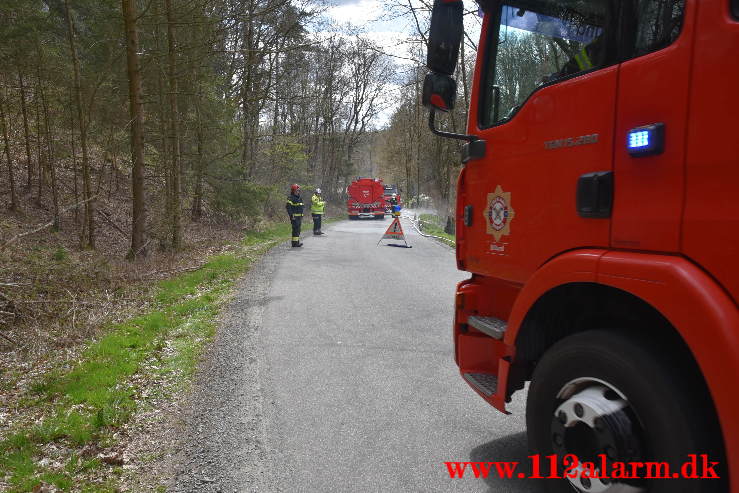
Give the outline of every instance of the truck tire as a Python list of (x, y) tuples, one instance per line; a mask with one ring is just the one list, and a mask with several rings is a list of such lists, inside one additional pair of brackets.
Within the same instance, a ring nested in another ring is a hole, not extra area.
[[(605, 330), (591, 330), (572, 335), (558, 342), (545, 352), (534, 371), (528, 395), (526, 415), (529, 446), (532, 456), (539, 453), (542, 477), (550, 476), (550, 462), (545, 458), (555, 453), (558, 458), (557, 477), (562, 478), (565, 471), (564, 455), (573, 454), (583, 461), (593, 462), (597, 467), (604, 459), (611, 474), (615, 462), (665, 462), (669, 464), (669, 475), (680, 471), (690, 454), (697, 454), (697, 475), (703, 475), (702, 454), (707, 454), (708, 465), (719, 462), (713, 469), (721, 479), (647, 479), (646, 465), (637, 470), (625, 469), (642, 479), (584, 479), (582, 469), (570, 472), (577, 476), (571, 479), (546, 479), (547, 491), (559, 492), (640, 493), (715, 493), (728, 491), (724, 453), (717, 417), (701, 376), (686, 370), (693, 362), (668, 350), (657, 341), (644, 341), (630, 333)], [(652, 476), (663, 475), (654, 467)], [(710, 467), (705, 469), (710, 477)]]

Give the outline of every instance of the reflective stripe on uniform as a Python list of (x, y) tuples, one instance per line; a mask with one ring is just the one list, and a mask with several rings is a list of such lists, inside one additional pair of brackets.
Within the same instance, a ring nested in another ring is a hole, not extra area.
[(576, 53), (574, 58), (580, 70), (583, 71), (588, 70), (593, 68), (593, 64), (588, 55), (584, 46), (577, 55)]
[(291, 215), (293, 215), (293, 216), (297, 217), (301, 217), (304, 215), (301, 213), (295, 213)]
[(287, 202), (289, 205), (296, 206), (303, 206), (303, 202), (292, 202), (292, 201), (288, 199)]
[(299, 241), (300, 237), (292, 237), (292, 241)]

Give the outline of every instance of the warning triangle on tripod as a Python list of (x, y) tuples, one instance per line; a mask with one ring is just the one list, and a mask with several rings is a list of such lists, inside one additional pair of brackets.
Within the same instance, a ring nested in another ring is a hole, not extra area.
[(383, 236), (378, 243), (379, 244), (382, 240), (387, 239), (400, 240), (404, 241), (405, 245), (408, 246), (400, 221), (401, 218), (395, 217), (385, 232)]

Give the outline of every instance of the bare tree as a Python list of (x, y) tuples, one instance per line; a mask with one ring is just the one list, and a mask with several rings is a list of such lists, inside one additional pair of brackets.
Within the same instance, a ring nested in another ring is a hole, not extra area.
[(170, 170), (171, 180), (171, 247), (176, 250), (181, 249), (180, 198), (180, 145), (178, 99), (177, 60), (177, 47), (175, 21), (172, 5), (172, 0), (164, 0), (167, 20), (167, 31), (168, 45), (167, 58), (168, 62), (170, 123), (169, 134), (171, 157), (171, 166)]
[(27, 159), (26, 163), (27, 167), (27, 179), (26, 190), (30, 190), (32, 186), (33, 172), (31, 153), (30, 135), (27, 111), (25, 87), (22, 73), (19, 68), (18, 75), (21, 107), (24, 130), (24, 136), (26, 155)]
[(10, 200), (9, 209), (13, 211), (18, 210), (18, 202), (16, 194), (13, 163), (10, 151), (10, 143), (6, 120), (4, 86), (3, 90), (0, 94), (0, 124), (2, 128), (4, 143), (4, 149), (7, 163), (9, 187), (10, 187)]
[(69, 0), (64, 0), (64, 5), (66, 16), (69, 42), (73, 65), (74, 83), (74, 90), (78, 116), (78, 122), (80, 133), (80, 143), (82, 154), (83, 199), (85, 200), (85, 216), (86, 234), (82, 236), (81, 246), (93, 249), (95, 248), (95, 224), (94, 220), (95, 208), (95, 202), (92, 198), (92, 186), (91, 181), (87, 139), (87, 126), (85, 122), (84, 115), (81, 84), (80, 65), (75, 42), (75, 33), (74, 24), (69, 6)]
[(144, 114), (142, 98), (143, 89), (139, 58), (139, 44), (137, 24), (137, 12), (135, 0), (122, 0), (122, 9), (127, 41), (127, 64), (130, 114), (131, 120), (131, 146), (132, 168), (131, 180), (132, 196), (132, 218), (131, 247), (128, 257), (133, 259), (139, 255), (146, 255), (145, 245), (146, 205), (146, 197), (144, 181)]

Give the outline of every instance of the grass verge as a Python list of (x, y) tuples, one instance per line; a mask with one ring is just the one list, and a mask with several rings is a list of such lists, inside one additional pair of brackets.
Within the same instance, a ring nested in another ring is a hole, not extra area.
[(455, 235), (451, 235), (445, 232), (442, 223), (442, 219), (438, 216), (430, 214), (421, 214), (419, 218), (420, 225), (423, 232), (437, 237), (446, 243), (454, 247), (456, 243)]
[[(283, 224), (263, 232), (252, 232), (230, 252), (212, 257), (200, 268), (160, 282), (155, 290), (153, 310), (130, 320), (108, 327), (104, 336), (90, 344), (70, 369), (52, 371), (34, 383), (19, 404), (30, 418), (0, 439), (0, 486), (11, 492), (29, 492), (43, 484), (52, 485), (64, 491), (117, 491), (116, 476), (122, 474), (121, 459), (113, 453), (118, 439), (116, 433), (129, 419), (137, 408), (140, 378), (153, 368), (174, 377), (177, 382), (186, 385), (195, 371), (202, 349), (215, 333), (217, 315), (231, 293), (234, 283), (257, 257), (290, 236), (289, 225)], [(111, 468), (104, 474), (85, 474), (101, 468)]]

